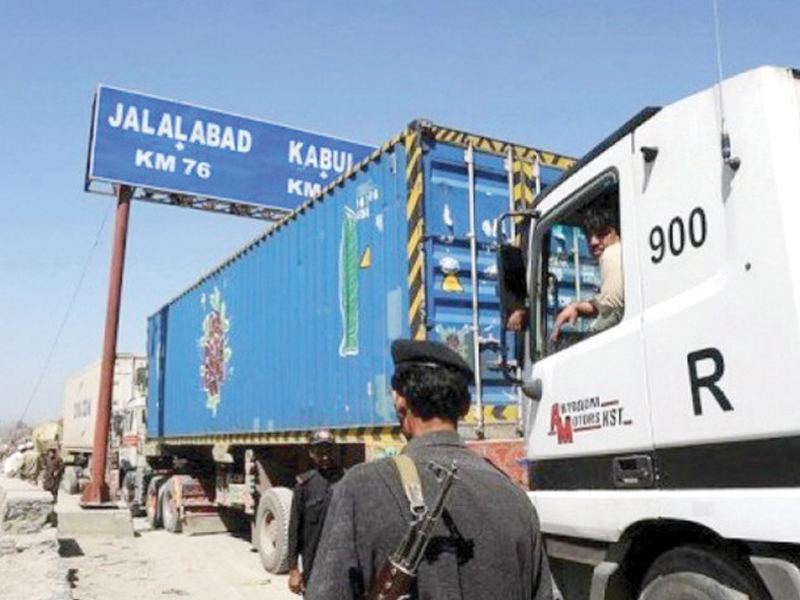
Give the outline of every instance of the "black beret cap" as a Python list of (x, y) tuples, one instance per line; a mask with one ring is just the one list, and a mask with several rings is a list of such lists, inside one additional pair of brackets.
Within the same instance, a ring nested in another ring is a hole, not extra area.
[(393, 359), (396, 367), (403, 365), (416, 364), (451, 367), (459, 371), (471, 381), (474, 377), (473, 370), (459, 354), (441, 342), (399, 339), (392, 343), (391, 350)]

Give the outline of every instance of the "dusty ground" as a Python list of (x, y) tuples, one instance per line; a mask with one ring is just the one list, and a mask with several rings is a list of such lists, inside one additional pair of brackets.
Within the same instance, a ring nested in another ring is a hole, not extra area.
[(56, 533), (53, 528), (47, 528), (39, 533), (16, 536), (0, 536), (0, 597), (4, 600), (70, 600), (70, 591), (66, 581), (66, 570), (58, 556)]
[(171, 534), (162, 530), (150, 530), (144, 519), (135, 519), (134, 524), (137, 536), (133, 538), (112, 538), (101, 536), (87, 536), (73, 540), (61, 540), (61, 553), (73, 586), (72, 594), (75, 600), (130, 600), (179, 598), (189, 600), (295, 600), (300, 597), (288, 592), (287, 577), (271, 575), (262, 568), (257, 551), (253, 551), (248, 540), (229, 534), (213, 534), (189, 536), (184, 534)]

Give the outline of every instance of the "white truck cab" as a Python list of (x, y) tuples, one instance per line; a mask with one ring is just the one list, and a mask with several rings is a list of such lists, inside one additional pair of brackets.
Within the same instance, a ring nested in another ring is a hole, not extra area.
[[(532, 499), (538, 511), (556, 581), (566, 600), (635, 599), (800, 600), (800, 247), (800, 72), (764, 66), (661, 109), (646, 109), (608, 138), (539, 198), (526, 249), (528, 324), (524, 369), (526, 443)], [(555, 331), (561, 311), (582, 302), (582, 315)], [(607, 220), (602, 232), (587, 230), (587, 224), (598, 211)], [(603, 247), (601, 238), (610, 231), (619, 237)]]

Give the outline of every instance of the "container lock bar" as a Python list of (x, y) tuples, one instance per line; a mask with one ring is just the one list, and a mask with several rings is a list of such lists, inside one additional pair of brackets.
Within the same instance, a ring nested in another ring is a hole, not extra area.
[(464, 154), (464, 159), (468, 168), (469, 235), (468, 236), (470, 244), (470, 272), (472, 292), (472, 324), (474, 381), (476, 402), (476, 422), (475, 433), (481, 439), (484, 435), (484, 423), (480, 358), (479, 312), (477, 258), (476, 221), (476, 207), (474, 153), (473, 145), (469, 143)]

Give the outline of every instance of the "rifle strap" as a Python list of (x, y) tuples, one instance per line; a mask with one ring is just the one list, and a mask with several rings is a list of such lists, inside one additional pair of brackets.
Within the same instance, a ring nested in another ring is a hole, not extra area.
[(401, 481), (406, 497), (408, 498), (410, 511), (414, 517), (418, 518), (424, 515), (427, 509), (422, 492), (422, 486), (416, 466), (412, 459), (405, 455), (395, 455), (393, 459), (400, 476)]

